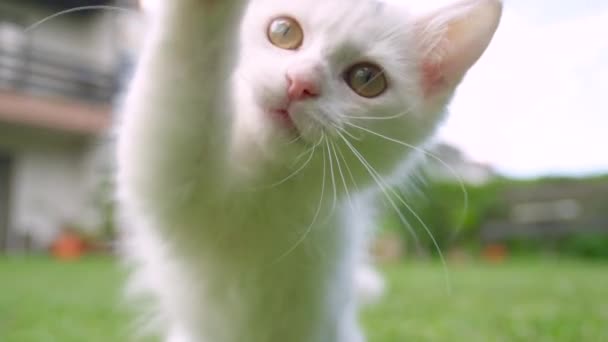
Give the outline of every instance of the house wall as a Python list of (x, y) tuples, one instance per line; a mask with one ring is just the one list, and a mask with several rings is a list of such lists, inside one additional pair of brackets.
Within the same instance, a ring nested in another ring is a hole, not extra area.
[[(28, 244), (35, 248), (47, 248), (62, 228), (68, 225), (87, 230), (94, 230), (100, 227), (102, 220), (99, 202), (100, 184), (107, 180), (111, 158), (107, 144), (101, 144), (100, 137), (79, 135), (39, 128), (12, 125), (0, 121), (0, 150), (10, 156), (12, 161), (10, 192), (8, 196), (10, 210), (8, 214), (8, 247), (19, 249)], [(85, 67), (92, 72), (112, 73), (119, 69), (125, 44), (121, 39), (121, 31), (130, 20), (131, 14), (113, 11), (87, 11), (87, 15), (72, 13), (53, 18), (25, 34), (21, 29), (52, 14), (52, 10), (19, 0), (0, 0), (0, 47), (18, 49), (25, 42), (31, 46), (60, 58), (63, 62)], [(49, 96), (54, 94), (41, 94), (24, 89), (29, 94)]]
[(15, 167), (13, 207), (11, 214), (11, 225), (15, 233), (22, 236), (27, 235), (31, 236), (35, 245), (42, 246), (49, 243), (63, 226), (77, 221), (81, 202), (85, 198), (81, 184), (80, 160), (82, 157), (80, 151), (57, 148), (49, 148), (42, 150), (27, 150), (21, 151), (15, 160)]
[(102, 179), (100, 162), (97, 158), (97, 145), (95, 139), (80, 137), (71, 137), (55, 133), (47, 132), (42, 134), (37, 130), (13, 127), (14, 134), (4, 134), (0, 140), (0, 146), (12, 156), (12, 179), (10, 199), (8, 248), (21, 249), (27, 239), (33, 248), (47, 248), (62, 229), (68, 226), (91, 231), (99, 227), (101, 211), (97, 201), (100, 183)]

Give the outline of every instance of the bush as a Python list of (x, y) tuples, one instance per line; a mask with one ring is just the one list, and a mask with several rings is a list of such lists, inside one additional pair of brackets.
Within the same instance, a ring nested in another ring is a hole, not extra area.
[[(405, 199), (410, 207), (400, 204), (399, 209), (400, 213), (406, 221), (405, 223), (393, 212), (387, 220), (392, 227), (396, 227), (408, 243), (409, 250), (419, 248), (426, 252), (436, 252), (436, 248), (430, 235), (420, 221), (424, 222), (441, 250), (444, 251), (455, 245), (470, 245), (478, 245), (479, 230), (486, 218), (490, 215), (495, 215), (501, 208), (497, 198), (500, 183), (493, 183), (481, 186), (466, 185), (467, 198), (468, 204), (465, 200), (462, 188), (459, 184), (442, 182), (428, 184), (422, 188), (423, 195), (412, 195), (402, 192), (401, 197)], [(416, 246), (412, 231), (417, 235), (420, 246)]]
[(581, 233), (564, 239), (558, 243), (559, 252), (560, 252), (566, 255), (591, 259), (608, 259), (608, 234), (585, 234)]
[[(466, 185), (468, 205), (465, 209), (462, 187), (458, 183), (436, 182), (422, 186), (419, 193), (401, 192), (401, 196), (410, 207), (402, 204), (397, 200), (393, 201), (398, 205), (399, 212), (406, 222), (402, 222), (400, 216), (392, 212), (387, 216), (384, 226), (398, 231), (406, 242), (406, 250), (422, 250), (424, 254), (437, 254), (437, 248), (422, 222), (431, 232), (441, 251), (448, 251), (453, 247), (466, 248), (473, 251), (482, 250), (481, 231), (484, 225), (491, 221), (510, 222), (510, 212), (513, 202), (509, 205), (505, 201), (509, 200), (508, 194), (514, 191), (519, 194), (525, 194), (528, 190), (533, 198), (556, 189), (571, 188), (573, 193), (584, 191), (592, 195), (580, 199), (587, 216), (602, 217), (608, 211), (608, 201), (601, 190), (608, 186), (608, 179), (603, 177), (580, 179), (568, 179), (550, 178), (530, 180), (515, 180), (500, 178), (480, 186)], [(590, 234), (581, 229), (563, 237), (550, 236), (517, 236), (496, 242), (507, 247), (509, 254), (530, 254), (544, 252), (587, 258), (608, 258), (608, 231), (602, 234)], [(415, 243), (416, 238), (420, 243)]]

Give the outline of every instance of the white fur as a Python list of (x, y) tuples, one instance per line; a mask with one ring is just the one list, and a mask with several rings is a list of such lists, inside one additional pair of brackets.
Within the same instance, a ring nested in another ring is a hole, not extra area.
[[(367, 197), (353, 194), (373, 186), (375, 181), (338, 135), (336, 125), (363, 139), (349, 141), (385, 179), (395, 179), (393, 172), (413, 158), (412, 150), (353, 128), (348, 122), (418, 146), (431, 136), (443, 116), (445, 106), (454, 89), (449, 89), (432, 99), (424, 99), (419, 66), (421, 57), (415, 32), (415, 18), (402, 7), (371, 0), (254, 0), (245, 8), (244, 0), (160, 0), (128, 98), (120, 131), (118, 155), (119, 196), (128, 224), (124, 248), (135, 264), (134, 287), (154, 296), (158, 325), (169, 342), (358, 342), (364, 340), (356, 322), (355, 267), (366, 258), (362, 255), (369, 226), (362, 219), (370, 209)], [(314, 64), (312, 71), (321, 81), (321, 97), (293, 104), (291, 113), (302, 138), (298, 142), (265, 112), (285, 100), (287, 68)], [(390, 88), (378, 98), (368, 100), (353, 93), (340, 74), (353, 63), (371, 60), (385, 69)], [(266, 24), (276, 15), (290, 15), (299, 21), (305, 33), (304, 45), (297, 51), (280, 50), (267, 41)], [(324, 134), (339, 147), (322, 144), (308, 153)], [(291, 176), (307, 159), (309, 164), (295, 175)], [(242, 11), (240, 33), (234, 32)], [(372, 117), (395, 117), (389, 120), (368, 120)]]

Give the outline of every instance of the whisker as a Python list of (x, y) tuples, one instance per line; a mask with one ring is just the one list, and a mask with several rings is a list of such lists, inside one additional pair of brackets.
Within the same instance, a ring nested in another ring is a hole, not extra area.
[(394, 210), (397, 215), (407, 228), (409, 232), (413, 238), (418, 252), (420, 253), (421, 249), (421, 244), (418, 235), (408, 221), (403, 215), (389, 194), (383, 182), (380, 182), (378, 178), (374, 175), (370, 169), (370, 165), (356, 149), (354, 146), (352, 146), (342, 134), (338, 133), (341, 138), (346, 144), (346, 145), (357, 159), (359, 160), (364, 167), (368, 173), (376, 183), (384, 194), (389, 203)]
[(334, 125), (335, 129), (336, 129), (347, 135), (357, 141), (361, 141), (362, 139), (362, 137), (357, 137), (355, 136), (347, 130), (341, 127), (335, 126)]
[(469, 207), (469, 196), (464, 182), (461, 176), (448, 164), (436, 155), (430, 152), (418, 147), (404, 142), (381, 134), (360, 126), (347, 122), (346, 124), (353, 127), (369, 133), (376, 136), (401, 145), (410, 148), (419, 152), (437, 161), (443, 166), (455, 177), (461, 188), (463, 195), (463, 214), (461, 218), (460, 223), (457, 228), (456, 232), (460, 231), (464, 225), (464, 221), (466, 220), (466, 215), (468, 211)]
[[(276, 187), (284, 183), (293, 178), (301, 172), (305, 167), (309, 165), (309, 164), (313, 158), (316, 147), (321, 143), (322, 139), (321, 139), (318, 144), (315, 145), (310, 149), (304, 152), (305, 153), (310, 150), (310, 153), (306, 161), (297, 169), (289, 175), (283, 179), (268, 186), (268, 188), (271, 188)], [(300, 156), (296, 158), (296, 161), (303, 155), (302, 153)]]
[(302, 139), (302, 135), (298, 135), (298, 136), (287, 143), (287, 145), (290, 145)]
[(410, 109), (407, 110), (400, 113), (389, 116), (355, 116), (341, 115), (342, 118), (357, 120), (386, 120), (395, 119), (411, 113)]
[[(318, 205), (312, 220), (308, 227), (307, 227), (302, 235), (294, 244), (294, 245), (277, 258), (271, 265), (275, 265), (298, 248), (306, 239), (312, 230), (313, 227), (316, 222), (321, 211), (325, 192), (326, 166), (325, 149), (322, 149), (323, 153), (323, 157), (322, 180), (320, 196)], [(323, 133), (323, 137), (325, 136)]]
[(352, 201), (345, 177), (344, 176), (340, 162), (336, 151), (335, 145), (332, 141), (331, 145), (334, 155), (336, 159), (336, 163), (338, 168), (339, 174), (341, 178), (347, 197), (348, 201), (353, 212), (355, 211), (355, 208)]
[(333, 166), (333, 160), (331, 156), (331, 153), (329, 143), (329, 139), (326, 140), (326, 145), (328, 154), (328, 158), (330, 167), (330, 171), (332, 183), (333, 191), (333, 200), (330, 212), (334, 211), (337, 205), (337, 189), (334, 171)]
[(349, 166), (348, 165), (347, 161), (342, 152), (338, 144), (336, 147), (339, 154), (344, 163), (346, 169), (350, 177), (351, 181), (357, 192), (358, 194), (360, 191), (354, 176)]
[(275, 187), (280, 185), (286, 182), (294, 177), (299, 173), (309, 164), (313, 157), (314, 153), (314, 148), (313, 148), (308, 158), (303, 164), (303, 165), (296, 170), (291, 174), (282, 180), (271, 185), (270, 187)]
[[(448, 270), (447, 264), (439, 246), (431, 231), (426, 224), (420, 217), (404, 199), (397, 193), (392, 189), (389, 188), (389, 190), (405, 207), (414, 217), (421, 225), (428, 235), (435, 247), (437, 251), (443, 267), (446, 280), (446, 286), (447, 290), (451, 295), (451, 283)], [(369, 167), (368, 171), (377, 182), (378, 184), (383, 183), (386, 187), (387, 185), (381, 178), (378, 172), (366, 161), (364, 162), (365, 158), (352, 146), (340, 132), (339, 135), (350, 148), (353, 153), (357, 156), (364, 165), (364, 166)], [(390, 201), (394, 204), (394, 202)]]
[(90, 6), (82, 6), (68, 9), (55, 13), (40, 20), (32, 24), (24, 29), (24, 32), (27, 33), (37, 28), (48, 21), (63, 15), (71, 13), (80, 11), (93, 10), (110, 10), (127, 12), (134, 13), (138, 12), (137, 10), (130, 8), (114, 6), (106, 5), (92, 5)]
[(324, 132), (318, 142), (313, 145), (313, 146), (299, 154), (294, 160), (292, 164), (292, 166), (296, 164), (300, 159), (310, 151), (313, 150), (320, 145), (325, 136)]

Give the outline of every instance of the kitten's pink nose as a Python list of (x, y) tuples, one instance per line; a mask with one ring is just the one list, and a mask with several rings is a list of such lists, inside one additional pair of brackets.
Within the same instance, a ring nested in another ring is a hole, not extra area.
[(287, 73), (288, 87), (288, 91), (287, 91), (289, 100), (294, 101), (298, 101), (313, 98), (318, 96), (320, 92), (319, 86), (317, 82), (311, 78), (301, 74), (297, 73)]

